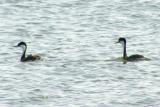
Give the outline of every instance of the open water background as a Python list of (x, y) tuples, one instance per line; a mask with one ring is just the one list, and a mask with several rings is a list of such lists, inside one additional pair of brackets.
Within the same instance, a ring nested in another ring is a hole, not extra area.
[[(0, 3), (0, 65), (0, 106), (5, 107), (160, 107), (160, 35), (160, 0), (1, 0)], [(126, 37), (127, 41), (127, 48), (128, 56), (135, 53), (142, 54), (151, 59), (151, 61), (129, 62), (124, 64), (120, 61), (115, 61), (114, 59), (122, 56), (122, 46), (119, 44), (115, 44), (119, 37)], [(19, 61), (22, 51), (20, 48), (12, 47), (21, 41), (25, 41), (28, 46), (27, 54), (32, 53), (36, 53), (41, 55), (42, 59), (39, 61), (23, 63)]]

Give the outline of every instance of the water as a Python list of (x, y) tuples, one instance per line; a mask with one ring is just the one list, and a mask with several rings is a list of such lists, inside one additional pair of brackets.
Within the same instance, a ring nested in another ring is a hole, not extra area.
[[(0, 106), (5, 107), (160, 107), (160, 71), (159, 73), (160, 47), (160, 2), (156, 0), (78, 0), (0, 0), (0, 45), (1, 49), (0, 54)], [(151, 59), (151, 61), (129, 62), (124, 64), (120, 61), (114, 61), (114, 59), (122, 56), (122, 48), (120, 44), (115, 44), (119, 37), (126, 37), (127, 41), (127, 47), (128, 55), (136, 53), (142, 54)], [(28, 45), (27, 53), (36, 53), (41, 55), (42, 59), (39, 61), (23, 63), (19, 62), (22, 51), (20, 48), (12, 47), (21, 41), (25, 41)]]

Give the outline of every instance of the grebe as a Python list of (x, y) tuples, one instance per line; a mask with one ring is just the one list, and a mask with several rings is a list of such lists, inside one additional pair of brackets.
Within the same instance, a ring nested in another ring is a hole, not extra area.
[(19, 42), (17, 46), (14, 47), (22, 47), (23, 51), (23, 53), (21, 57), (21, 60), (19, 61), (23, 62), (30, 61), (39, 60), (41, 57), (37, 55), (31, 55), (33, 54), (26, 56), (28, 57), (25, 56), (27, 48), (27, 46), (25, 42), (20, 42), (20, 44)]
[(115, 43), (121, 43), (123, 46), (123, 60), (128, 61), (133, 61), (146, 60), (151, 60), (147, 58), (142, 55), (136, 54), (132, 55), (128, 57), (127, 55), (126, 48), (126, 39), (121, 37), (122, 38), (119, 38), (118, 42)]

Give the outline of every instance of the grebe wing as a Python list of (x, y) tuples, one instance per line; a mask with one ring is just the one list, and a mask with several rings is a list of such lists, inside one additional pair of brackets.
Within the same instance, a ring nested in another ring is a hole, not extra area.
[(150, 59), (143, 56), (144, 55), (135, 54), (133, 55), (132, 55), (128, 57), (127, 58), (128, 61), (132, 61), (145, 60), (150, 60)]
[(35, 60), (39, 60), (40, 58), (40, 56), (38, 55), (33, 55), (31, 54), (27, 56), (26, 59), (27, 60), (33, 60), (31, 61)]
[(144, 58), (144, 56), (143, 55), (135, 54), (128, 57), (129, 58), (134, 58), (132, 59), (140, 58)]

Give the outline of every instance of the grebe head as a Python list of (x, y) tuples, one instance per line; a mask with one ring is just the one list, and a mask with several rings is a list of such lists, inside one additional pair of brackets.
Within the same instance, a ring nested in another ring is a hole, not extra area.
[(22, 48), (24, 51), (27, 47), (26, 43), (22, 41), (23, 42), (19, 42), (17, 45), (17, 46), (14, 47), (22, 47)]
[(122, 37), (117, 40), (119, 41), (115, 43), (120, 43), (124, 46), (126, 43), (126, 39)]
[(19, 42), (17, 46), (19, 47), (24, 46), (26, 46), (26, 43), (22, 41), (23, 42)]

